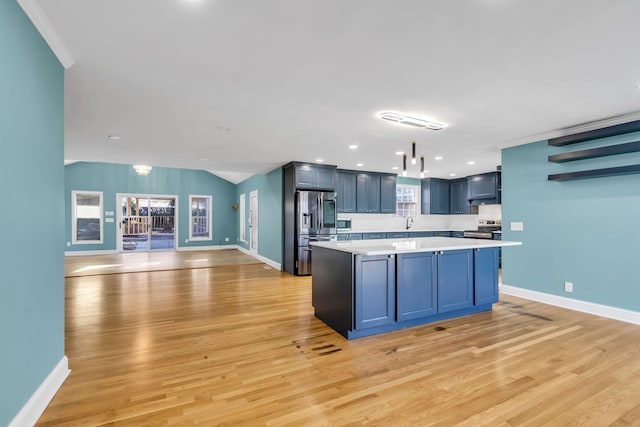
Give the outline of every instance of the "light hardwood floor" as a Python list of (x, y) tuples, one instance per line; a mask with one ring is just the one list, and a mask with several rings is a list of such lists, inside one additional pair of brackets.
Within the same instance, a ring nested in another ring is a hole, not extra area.
[(66, 353), (70, 361), (71, 374), (41, 418), (39, 425), (88, 426), (92, 425), (317, 426), (367, 425), (386, 426), (441, 426), (640, 425), (640, 327), (506, 296), (489, 312), (350, 341), (344, 339), (313, 316), (309, 278), (290, 276), (258, 263), (197, 269), (75, 277), (67, 279)]

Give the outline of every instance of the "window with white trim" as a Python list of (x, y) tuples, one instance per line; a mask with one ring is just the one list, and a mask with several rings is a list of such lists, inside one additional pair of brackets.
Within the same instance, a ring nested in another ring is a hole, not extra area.
[(245, 212), (246, 206), (245, 208), (246, 198), (245, 193), (240, 194), (239, 209), (240, 222), (239, 235), (239, 240), (242, 242), (246, 242), (246, 216)]
[(72, 244), (103, 244), (103, 193), (92, 191), (72, 191)]
[(420, 187), (411, 185), (396, 185), (396, 215), (405, 218), (410, 216), (415, 218), (419, 213), (419, 203)]
[(189, 236), (190, 240), (212, 240), (212, 196), (204, 195), (189, 195), (190, 205), (190, 227)]

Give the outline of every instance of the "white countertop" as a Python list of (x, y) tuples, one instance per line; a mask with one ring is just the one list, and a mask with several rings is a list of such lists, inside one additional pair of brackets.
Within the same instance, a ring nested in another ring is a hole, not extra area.
[(495, 247), (514, 246), (521, 245), (521, 242), (481, 239), (461, 238), (439, 237), (428, 237), (423, 238), (364, 240), (321, 242), (311, 242), (310, 245), (347, 252), (357, 255), (385, 255), (403, 253), (428, 252)]

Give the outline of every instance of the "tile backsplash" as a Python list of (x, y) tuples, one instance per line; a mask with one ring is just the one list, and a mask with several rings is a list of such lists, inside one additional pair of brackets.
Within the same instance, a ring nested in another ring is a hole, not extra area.
[[(462, 230), (477, 229), (479, 219), (501, 219), (501, 205), (481, 205), (478, 210), (479, 214), (469, 215), (417, 215), (414, 219), (413, 223), (410, 228), (410, 231), (432, 230)], [(339, 219), (350, 218), (352, 222), (351, 232), (378, 231), (401, 231), (406, 229), (407, 218), (398, 217), (392, 214), (358, 214), (356, 213), (346, 214), (341, 213), (337, 215)]]

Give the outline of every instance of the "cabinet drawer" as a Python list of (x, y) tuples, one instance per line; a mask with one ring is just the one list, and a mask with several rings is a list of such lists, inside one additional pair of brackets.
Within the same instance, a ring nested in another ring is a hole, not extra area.
[(407, 238), (409, 237), (409, 233), (407, 232), (393, 232), (391, 233), (386, 233), (386, 238)]
[(380, 239), (385, 239), (386, 237), (386, 233), (362, 233), (362, 238), (363, 240)]

